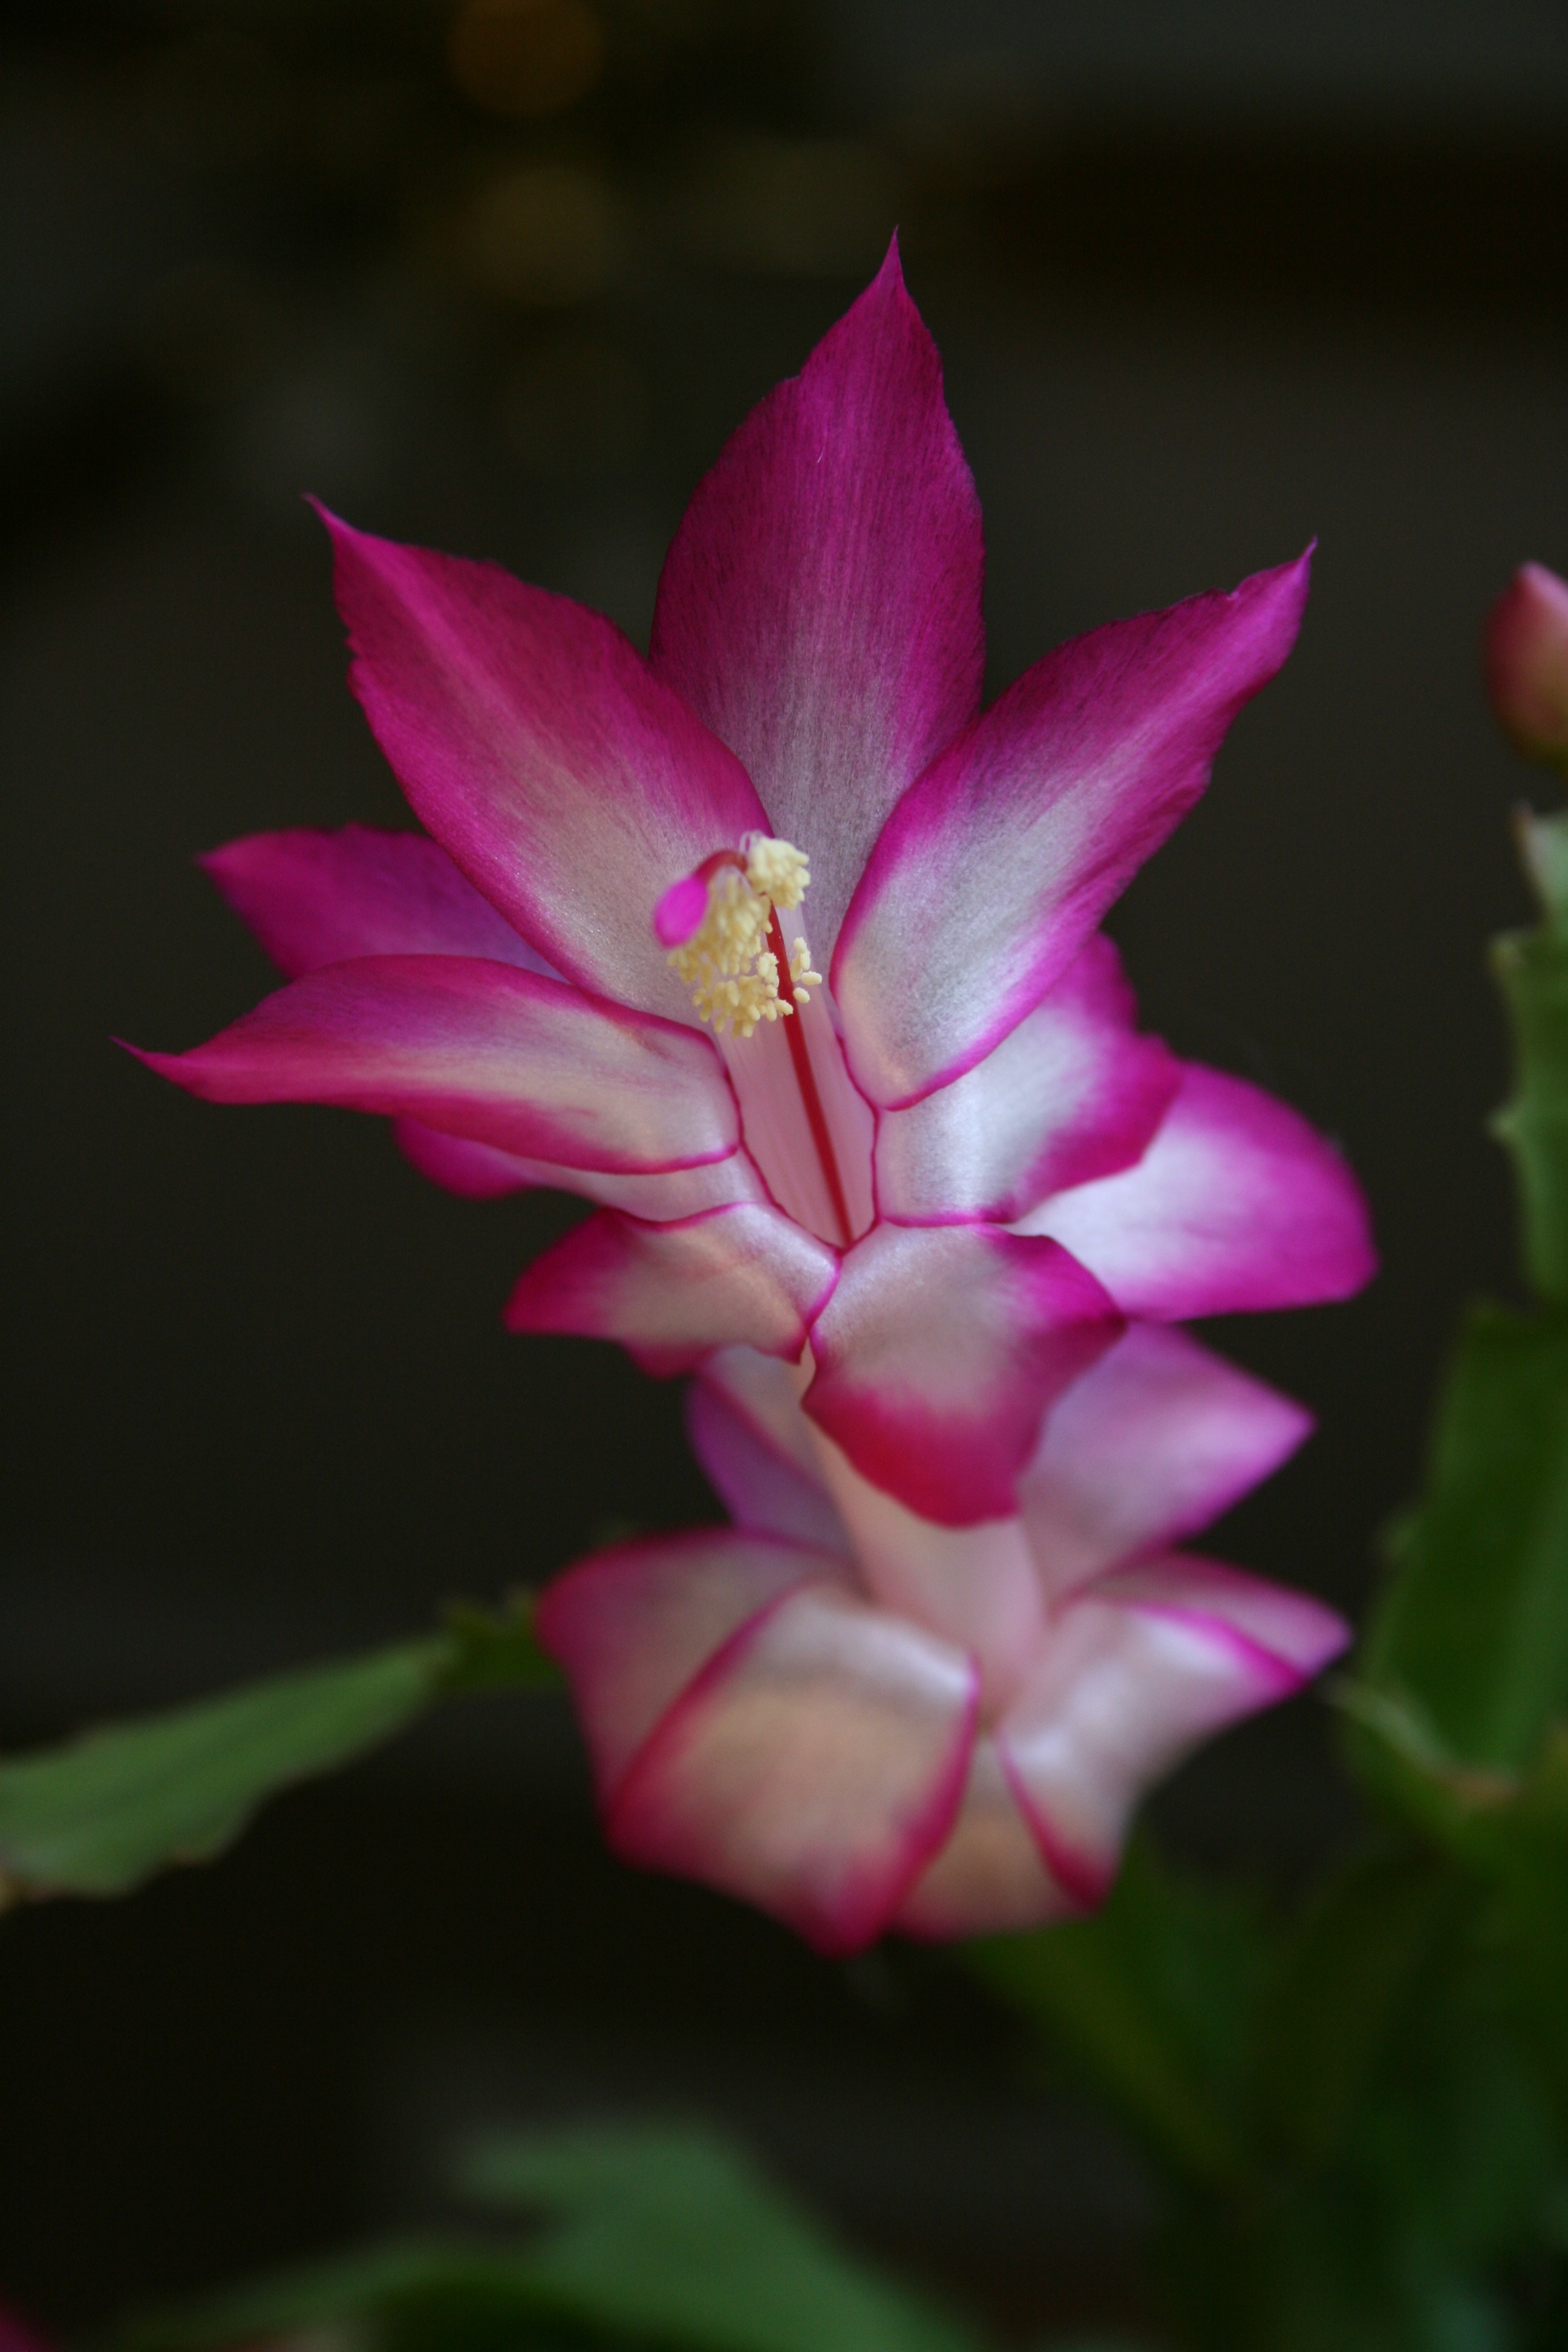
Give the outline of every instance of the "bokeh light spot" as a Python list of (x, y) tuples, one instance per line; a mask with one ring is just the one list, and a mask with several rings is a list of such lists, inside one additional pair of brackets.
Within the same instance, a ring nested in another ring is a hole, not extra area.
[(605, 38), (598, 18), (584, 0), (467, 0), (452, 23), (448, 44), (449, 68), (460, 90), (474, 102), (492, 111), (513, 117), (547, 115), (571, 108), (593, 88), (605, 66)]

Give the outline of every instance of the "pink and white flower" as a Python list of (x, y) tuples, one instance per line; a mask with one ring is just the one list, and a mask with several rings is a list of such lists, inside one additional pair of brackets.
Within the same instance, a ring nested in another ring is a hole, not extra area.
[(1054, 1407), (1006, 1517), (959, 1529), (920, 1518), (865, 1478), (796, 1403), (799, 1374), (751, 1348), (723, 1349), (707, 1360), (689, 1395), (692, 1441), (736, 1525), (616, 1547), (583, 1560), (547, 1588), (538, 1607), (539, 1635), (568, 1675), (592, 1756), (608, 1841), (627, 1862), (696, 1877), (760, 1905), (827, 1952), (853, 1952), (889, 1928), (932, 1939), (1022, 1927), (1093, 1906), (1111, 1884), (1129, 1813), (1144, 1788), (1201, 1738), (1295, 1691), (1345, 1645), (1349, 1629), (1317, 1601), (1173, 1548), (1276, 1467), (1307, 1433), (1307, 1414), (1173, 1328), (1136, 1323)]
[[(1346, 1296), (1373, 1265), (1361, 1194), (1335, 1151), (1283, 1106), (1142, 1035), (1100, 915), (1201, 793), (1229, 720), (1289, 653), (1306, 597), (1307, 559), (1059, 646), (982, 712), (981, 536), (976, 496), (942, 400), (939, 362), (890, 254), (879, 278), (808, 361), (742, 425), (697, 491), (666, 562), (647, 659), (602, 616), (485, 565), (387, 543), (329, 518), (356, 693), (426, 835), (361, 830), (253, 836), (204, 861), (292, 982), (205, 1046), (142, 1058), (195, 1094), (222, 1101), (316, 1100), (390, 1115), (414, 1162), (459, 1193), (557, 1185), (601, 1208), (523, 1275), (507, 1310), (512, 1327), (616, 1339), (658, 1372), (692, 1369), (735, 1347), (804, 1370), (803, 1413), (863, 1481), (921, 1520), (952, 1529), (1009, 1524), (1049, 1411), (1138, 1319), (1159, 1322)], [(741, 1019), (708, 1034), (689, 982), (741, 969)], [(729, 892), (752, 927), (741, 965), (701, 961)]]

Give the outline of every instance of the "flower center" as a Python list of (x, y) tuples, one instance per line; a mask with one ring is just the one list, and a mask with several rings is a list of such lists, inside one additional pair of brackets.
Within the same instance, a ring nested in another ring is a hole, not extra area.
[(679, 977), (691, 989), (695, 1009), (719, 1037), (748, 1042), (761, 1024), (786, 1021), (790, 1063), (842, 1246), (847, 1246), (857, 1233), (808, 1043), (795, 1011), (808, 1008), (808, 990), (821, 984), (805, 937), (796, 936), (787, 950), (779, 914), (798, 908), (810, 880), (807, 856), (786, 841), (754, 833), (744, 837), (740, 849), (720, 848), (663, 894), (654, 910), (653, 928)]

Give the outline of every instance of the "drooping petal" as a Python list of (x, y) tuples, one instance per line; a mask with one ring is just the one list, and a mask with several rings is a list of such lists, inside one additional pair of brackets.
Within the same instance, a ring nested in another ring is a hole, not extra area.
[(849, 1538), (862, 1583), (874, 1599), (972, 1654), (981, 1670), (983, 1703), (988, 1717), (1010, 1702), (1046, 1633), (1045, 1593), (1025, 1528), (1016, 1515), (955, 1528), (921, 1517), (863, 1477), (826, 1435), (817, 1431), (815, 1441), (823, 1476)]
[(230, 908), (254, 932), (264, 950), (288, 976), (295, 978), (326, 965), (369, 956), (419, 954), (470, 955), (549, 974), (552, 970), (487, 898), (472, 887), (437, 842), (410, 832), (391, 832), (352, 824), (336, 832), (302, 828), (251, 835), (206, 853), (197, 860)]
[(504, 1311), (508, 1328), (517, 1331), (553, 1331), (613, 1339), (654, 1356), (661, 1370), (683, 1369), (710, 1349), (739, 1342), (792, 1360), (801, 1354), (811, 1323), (833, 1288), (838, 1269), (835, 1255), (771, 1207), (744, 1204), (668, 1223), (650, 1225), (607, 1210), (575, 1228), (523, 1273)]
[(327, 967), (281, 989), (212, 1040), (181, 1055), (139, 1052), (139, 1058), (204, 1099), (229, 1102), (314, 1102), (399, 1116), (524, 1157), (626, 1172), (684, 1167), (728, 1158), (739, 1140), (734, 1102), (710, 1045), (679, 1026), (510, 965), (468, 957), (373, 957)]
[(1093, 1583), (1068, 1601), (1031, 1676), (997, 1730), (1003, 1763), (1054, 1879), (1082, 1903), (1100, 1900), (1111, 1882), (1128, 1820), (1142, 1790), (1204, 1738), (1297, 1690), (1349, 1642), (1349, 1629), (1321, 1604), (1209, 1561), (1172, 1556)]
[(607, 1836), (627, 1861), (701, 1879), (771, 1911), (826, 1953), (860, 1950), (880, 1932), (931, 1856), (945, 1840), (962, 1797), (973, 1733), (978, 1679), (969, 1660), (918, 1628), (828, 1585), (811, 1583), (789, 1593), (747, 1622), (668, 1712), (626, 1770), (608, 1808)]
[(1136, 1160), (1151, 1140), (1179, 1085), (1180, 1066), (1162, 1040), (1135, 1032), (1133, 1002), (1110, 940), (1097, 934), (1038, 1004), (981, 1063), (909, 1108), (884, 1113), (878, 1123), (875, 1160), (878, 1208), (893, 1221), (932, 1223), (979, 1218), (1015, 1222), (1047, 1194), (1115, 1172)]
[(411, 806), (474, 885), (557, 970), (587, 989), (692, 1024), (690, 997), (670, 971), (650, 929), (654, 906), (666, 887), (718, 847), (768, 825), (756, 794), (735, 757), (705, 729), (607, 619), (569, 600), (521, 583), (497, 567), (393, 544), (326, 517), (334, 541), (336, 593), (354, 655), (351, 681)]
[(614, 1546), (584, 1559), (554, 1580), (538, 1598), (534, 1623), (541, 1643), (567, 1675), (603, 1801), (611, 1798), (626, 1767), (665, 1710), (742, 1625), (797, 1583), (839, 1573), (833, 1561), (813, 1552), (725, 1529), (710, 1529)]
[(812, 1331), (816, 1371), (805, 1407), (865, 1477), (923, 1517), (954, 1527), (1013, 1515), (1013, 1483), (1035, 1446), (1045, 1408), (1114, 1339), (1122, 1326), (1111, 1299), (1066, 1251), (1042, 1251), (994, 1226), (905, 1228), (878, 1225), (846, 1258), (838, 1287)]
[(1306, 595), (1308, 557), (1252, 577), (1229, 594), (1198, 595), (1164, 612), (1108, 625), (1063, 646), (1027, 671), (906, 793), (879, 835), (839, 936), (829, 977), (844, 1017), (850, 1067), (864, 1091), (883, 1108), (906, 1105), (968, 1071), (1004, 1038), (1071, 961), (1108, 906), (1200, 795), (1221, 740), (1239, 708), (1279, 669), (1296, 636)]
[(1173, 1107), (1142, 1160), (1125, 1171), (1047, 1199), (1020, 1223), (1019, 1230), (1057, 1237), (1093, 1271), (1130, 1317), (1169, 1321), (1346, 1297), (1363, 1286), (1375, 1269), (1365, 1202), (1354, 1177), (1336, 1150), (1286, 1105), (1241, 1080), (1199, 1066), (1188, 1066)]
[(801, 1543), (849, 1559), (852, 1549), (842, 1520), (825, 1489), (764, 1438), (752, 1419), (731, 1403), (725, 1390), (700, 1376), (692, 1383), (686, 1401), (686, 1423), (692, 1447), (707, 1476), (738, 1527), (749, 1532)]
[(903, 286), (895, 246), (874, 283), (816, 349), (799, 377), (779, 385), (739, 428), (695, 493), (666, 561), (653, 627), (649, 661), (743, 762), (769, 812), (773, 830), (802, 846), (811, 857), (810, 936), (819, 957), (828, 956), (868, 853), (896, 800), (978, 708), (984, 653), (980, 599), (983, 554), (978, 499), (944, 404), (938, 353)]
[(893, 1929), (921, 1940), (942, 1941), (985, 1934), (1016, 1932), (1070, 1914), (1078, 1906), (1053, 1880), (1003, 1770), (994, 1739), (983, 1734), (975, 1742), (963, 1802), (948, 1840), (911, 1889), (889, 1924)]
[(1225, 1361), (1183, 1332), (1164, 1326), (1137, 1324), (1058, 1400), (1047, 1418), (1040, 1443), (1018, 1486), (1018, 1503), (1046, 1590), (1055, 1598), (1114, 1564), (1197, 1532), (1275, 1469), (1304, 1441), (1312, 1424), (1307, 1410)]
[(400, 1119), (393, 1130), (399, 1149), (419, 1172), (457, 1194), (468, 1199), (498, 1199), (529, 1188), (566, 1191), (649, 1222), (668, 1222), (742, 1202), (764, 1202), (768, 1197), (747, 1152), (738, 1149), (723, 1159), (694, 1167), (646, 1173), (608, 1172), (520, 1157), (464, 1138), (448, 1135), (411, 1119)]

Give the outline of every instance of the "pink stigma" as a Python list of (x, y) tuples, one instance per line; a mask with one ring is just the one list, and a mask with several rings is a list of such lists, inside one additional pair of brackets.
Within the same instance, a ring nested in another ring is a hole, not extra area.
[(653, 913), (653, 929), (660, 944), (670, 950), (684, 945), (700, 927), (708, 912), (709, 890), (707, 877), (693, 873), (674, 883), (659, 898)]

